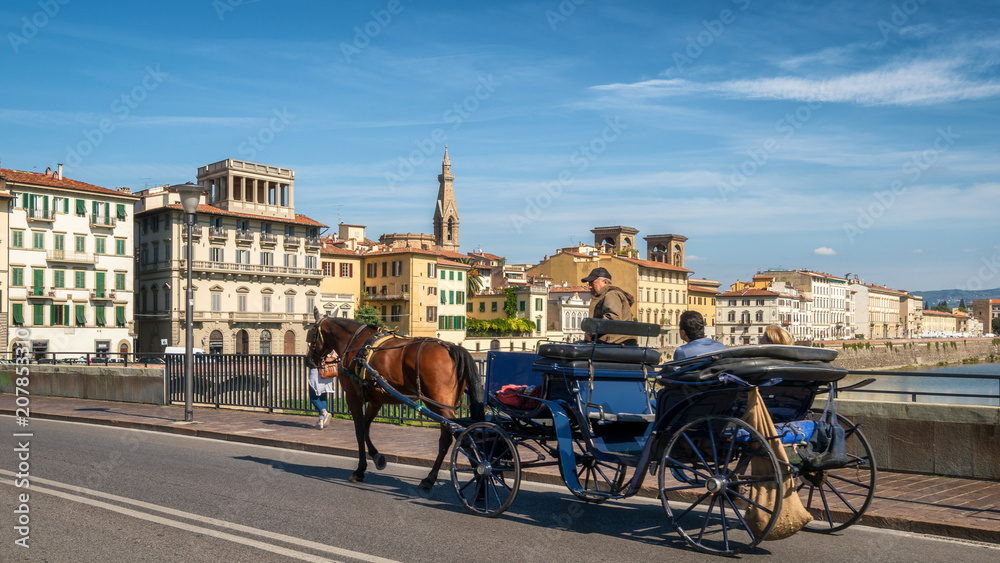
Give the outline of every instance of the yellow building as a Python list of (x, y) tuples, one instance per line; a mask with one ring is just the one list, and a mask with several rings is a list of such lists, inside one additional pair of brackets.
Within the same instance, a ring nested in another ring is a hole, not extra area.
[(596, 246), (592, 247), (581, 245), (560, 250), (527, 271), (528, 276), (546, 275), (556, 284), (567, 283), (575, 286), (595, 268), (604, 266), (612, 276), (612, 283), (632, 295), (635, 300), (632, 306), (633, 317), (637, 322), (661, 324), (660, 346), (682, 344), (677, 327), (680, 315), (688, 308), (688, 275), (692, 272), (683, 267), (684, 254), (683, 242), (687, 239), (678, 235), (654, 235), (645, 238), (649, 246), (648, 255), (658, 260), (644, 260), (632, 257), (636, 252), (633, 246), (635, 230), (627, 227), (603, 227), (594, 229)]
[(705, 329), (706, 336), (711, 337), (715, 335), (716, 315), (716, 302), (719, 291), (720, 282), (713, 280), (702, 279), (688, 279), (688, 298), (687, 300), (688, 310), (693, 310), (701, 313), (705, 320), (706, 330)]
[(380, 252), (370, 253), (362, 256), (363, 272), (362, 304), (375, 306), (386, 325), (406, 335), (416, 337), (435, 337), (459, 343), (464, 339), (465, 320), (465, 297), (466, 277), (471, 266), (448, 258), (438, 251), (409, 248), (401, 248)]
[(320, 283), (320, 296), (317, 305), (323, 315), (354, 319), (363, 288), (362, 279), (363, 268), (362, 255), (357, 251), (349, 250), (335, 246), (329, 238), (321, 239), (323, 245), (320, 250), (321, 266), (324, 276)]

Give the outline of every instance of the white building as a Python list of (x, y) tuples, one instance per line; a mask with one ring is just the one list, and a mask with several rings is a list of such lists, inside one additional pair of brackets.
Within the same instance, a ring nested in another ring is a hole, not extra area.
[[(11, 194), (8, 222), (8, 241), (10, 326), (28, 329), (32, 352), (39, 357), (55, 352), (62, 358), (84, 353), (133, 353), (133, 219), (136, 197), (126, 188), (117, 191), (63, 177), (60, 165), (59, 171), (42, 173), (0, 170), (0, 191)], [(7, 345), (18, 339), (11, 330)]]

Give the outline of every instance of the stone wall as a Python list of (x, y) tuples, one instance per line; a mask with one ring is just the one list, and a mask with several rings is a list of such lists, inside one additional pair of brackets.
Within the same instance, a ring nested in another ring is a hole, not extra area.
[(1000, 480), (1000, 449), (996, 445), (1000, 439), (1000, 408), (995, 407), (849, 401), (837, 399), (837, 412), (857, 424), (863, 425), (863, 432), (872, 449), (879, 470), (941, 475), (955, 477)]
[[(34, 395), (39, 395), (141, 403), (166, 404), (165, 368), (87, 366), (73, 365), (28, 364), (19, 366), (29, 368), (29, 392)], [(4, 364), (0, 372), (0, 393), (14, 393), (15, 364)]]
[(838, 358), (833, 364), (851, 370), (889, 369), (920, 365), (936, 365), (940, 363), (960, 363), (970, 358), (977, 358), (981, 362), (992, 356), (1000, 356), (1000, 346), (996, 338), (971, 338), (967, 339), (909, 339), (878, 341), (861, 341), (827, 342), (824, 347), (839, 350)]

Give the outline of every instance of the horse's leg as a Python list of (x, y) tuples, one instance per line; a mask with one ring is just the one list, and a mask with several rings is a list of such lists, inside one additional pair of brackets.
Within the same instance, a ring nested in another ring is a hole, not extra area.
[(443, 462), (444, 458), (452, 443), (453, 437), (450, 431), (446, 426), (442, 425), (439, 440), (439, 449), (437, 457), (428, 476), (420, 482), (419, 487), (422, 490), (427, 491), (431, 490), (437, 479), (438, 474)]
[(345, 382), (342, 378), (342, 388), (345, 392), (345, 399), (354, 422), (355, 431), (358, 444), (358, 453), (359, 461), (357, 469), (348, 479), (352, 482), (362, 482), (367, 468), (366, 452), (365, 447), (368, 430), (364, 409), (361, 397), (353, 383), (349, 381)]
[(378, 452), (371, 439), (371, 435), (370, 428), (382, 405), (381, 403), (375, 403), (373, 402), (368, 404), (364, 417), (365, 421), (365, 425), (368, 430), (366, 434), (366, 441), (368, 454), (374, 462), (376, 470), (383, 470), (386, 466), (386, 460), (384, 455)]

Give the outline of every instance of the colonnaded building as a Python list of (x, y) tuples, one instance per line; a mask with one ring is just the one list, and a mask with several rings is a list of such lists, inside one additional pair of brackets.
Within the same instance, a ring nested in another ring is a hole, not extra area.
[[(206, 190), (195, 216), (192, 259), (194, 300), (193, 328), (195, 347), (213, 353), (259, 354), (304, 352), (306, 332), (313, 322), (313, 308), (317, 305), (323, 273), (320, 264), (320, 229), (327, 226), (294, 211), (294, 170), (230, 159), (199, 167), (196, 182)], [(185, 346), (186, 242), (184, 215), (179, 196), (163, 186), (137, 192), (135, 235), (137, 243), (136, 305), (137, 347), (138, 352), (159, 353), (167, 346)]]

